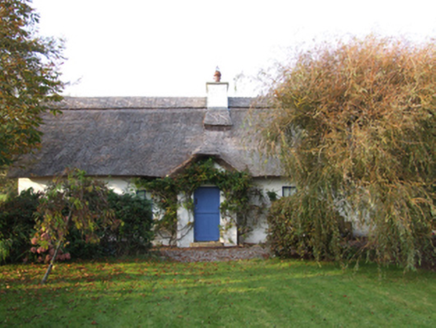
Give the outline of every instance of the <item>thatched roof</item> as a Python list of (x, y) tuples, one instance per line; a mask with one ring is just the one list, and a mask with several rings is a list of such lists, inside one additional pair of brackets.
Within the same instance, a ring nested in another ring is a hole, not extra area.
[(237, 170), (248, 169), (253, 176), (280, 176), (277, 164), (259, 159), (260, 155), (252, 154), (242, 145), (241, 140), (247, 131), (243, 124), (253, 98), (229, 98), (229, 111), (211, 114), (206, 121), (206, 98), (151, 98), (127, 97), (125, 98), (66, 98), (61, 105), (62, 115), (44, 114), (44, 123), (41, 128), (43, 132), (42, 148), (34, 154), (23, 157), (20, 163), (24, 166), (10, 170), (10, 177), (44, 177), (59, 174), (67, 167), (76, 167), (86, 171), (88, 175), (101, 176), (128, 176), (161, 177), (173, 174), (198, 157), (212, 156), (224, 165)]

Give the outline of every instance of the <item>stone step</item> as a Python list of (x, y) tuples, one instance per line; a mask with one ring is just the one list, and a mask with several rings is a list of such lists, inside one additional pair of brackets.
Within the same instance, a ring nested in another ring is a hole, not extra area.
[(209, 242), (196, 242), (190, 243), (190, 247), (194, 247), (192, 248), (199, 247), (221, 247), (225, 245), (221, 242), (215, 241), (211, 241)]

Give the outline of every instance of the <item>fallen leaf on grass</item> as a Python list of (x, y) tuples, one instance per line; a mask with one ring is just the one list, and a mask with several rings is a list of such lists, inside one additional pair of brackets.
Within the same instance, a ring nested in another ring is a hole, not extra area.
[(93, 325), (98, 325), (98, 324), (95, 320), (90, 323)]

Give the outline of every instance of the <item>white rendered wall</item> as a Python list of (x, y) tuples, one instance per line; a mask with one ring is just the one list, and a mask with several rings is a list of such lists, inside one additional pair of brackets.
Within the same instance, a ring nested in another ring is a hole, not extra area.
[[(357, 213), (350, 208), (345, 201), (339, 201), (335, 204), (339, 210), (341, 216), (343, 216), (346, 221), (352, 222), (353, 235), (359, 237), (368, 235), (369, 229), (368, 225), (359, 221)], [(278, 178), (274, 179), (256, 179), (255, 182), (257, 186), (263, 190), (263, 191), (268, 208), (271, 205), (268, 197), (265, 191), (274, 191), (279, 197), (282, 197), (282, 187), (287, 186), (295, 186), (284, 179)], [(256, 222), (258, 223), (252, 226), (253, 230), (252, 232), (243, 238), (242, 242), (251, 243), (262, 243), (266, 241), (268, 224), (265, 215)], [(368, 216), (370, 214), (366, 213), (364, 215)]]
[(43, 192), (51, 179), (49, 178), (31, 178), (33, 179), (25, 178), (19, 178), (18, 181), (18, 193), (22, 193), (21, 192), (30, 188), (33, 188), (34, 192)]
[[(236, 246), (238, 242), (237, 235), (237, 228), (236, 223), (234, 219), (230, 217), (225, 217), (220, 211), (220, 242), (224, 244), (224, 246)], [(224, 195), (221, 191), (220, 194), (220, 202), (222, 202), (226, 200)]]
[[(178, 208), (177, 216), (178, 214), (177, 227), (177, 247), (190, 247), (190, 244), (194, 242), (194, 217), (192, 212), (187, 209), (182, 205)], [(184, 196), (178, 194), (178, 203), (183, 204), (185, 201)]]
[[(48, 184), (53, 178), (18, 178), (18, 192), (20, 193), (24, 190), (31, 188), (33, 188), (35, 192), (41, 191), (42, 192), (45, 190)], [(132, 186), (129, 178), (96, 178), (98, 180), (106, 182), (108, 187), (118, 194), (127, 193), (133, 191)]]
[(360, 210), (360, 214), (365, 219), (361, 220), (359, 218), (359, 214), (358, 210), (352, 208), (349, 202), (345, 199), (337, 199), (335, 205), (338, 210), (340, 215), (347, 221), (352, 222), (352, 232), (353, 236), (358, 237), (363, 237), (368, 235), (370, 228), (366, 221), (368, 221), (371, 214), (368, 210)]
[(134, 186), (130, 183), (130, 179), (128, 178), (99, 178), (99, 180), (102, 180), (106, 182), (108, 187), (118, 194), (129, 193), (133, 193), (135, 190)]
[[(257, 187), (262, 190), (266, 207), (263, 215), (257, 218), (253, 218), (252, 221), (254, 221), (251, 227), (253, 230), (248, 234), (242, 238), (241, 237), (241, 242), (257, 244), (266, 242), (267, 236), (267, 232), (268, 226), (266, 216), (268, 209), (271, 204), (269, 198), (266, 193), (267, 191), (271, 191), (276, 193), (280, 199), (282, 195), (282, 186), (294, 186), (286, 180), (281, 178), (259, 178), (254, 180)], [(258, 201), (254, 200), (252, 201), (258, 206)]]

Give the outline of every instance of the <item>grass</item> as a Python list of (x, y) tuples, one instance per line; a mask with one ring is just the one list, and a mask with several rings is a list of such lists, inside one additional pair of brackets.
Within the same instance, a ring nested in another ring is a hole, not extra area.
[(432, 327), (436, 321), (436, 273), (423, 271), (404, 273), (400, 269), (392, 268), (383, 270), (381, 277), (375, 265), (363, 265), (357, 273), (352, 270), (343, 270), (334, 264), (326, 263), (320, 267), (314, 262), (275, 259), (263, 261), (259, 260), (213, 263), (182, 263), (158, 262), (145, 259), (128, 259), (116, 261), (61, 263), (56, 266), (46, 285), (38, 284), (45, 271), (45, 265), (6, 265), (0, 267), (0, 327), (20, 326), (39, 327), (149, 327), (308, 327), (312, 326), (335, 327)]

